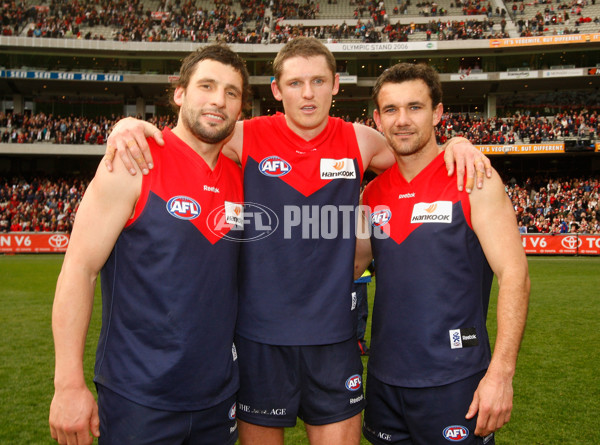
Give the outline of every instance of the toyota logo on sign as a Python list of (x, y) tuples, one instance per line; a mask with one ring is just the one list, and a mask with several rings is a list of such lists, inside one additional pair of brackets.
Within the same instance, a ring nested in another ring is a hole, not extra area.
[(61, 234), (55, 234), (50, 237), (48, 241), (51, 246), (57, 248), (62, 248), (67, 246), (69, 242), (69, 239), (67, 235)]
[(576, 249), (581, 246), (582, 242), (582, 240), (576, 236), (565, 236), (561, 241), (562, 246), (566, 249)]

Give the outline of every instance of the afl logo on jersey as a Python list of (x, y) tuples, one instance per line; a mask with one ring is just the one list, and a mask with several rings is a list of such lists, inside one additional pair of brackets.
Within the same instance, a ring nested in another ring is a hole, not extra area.
[(173, 216), (179, 219), (186, 220), (192, 220), (196, 218), (200, 215), (201, 209), (200, 205), (194, 200), (186, 196), (176, 196), (168, 200), (166, 207), (167, 211)]
[(384, 209), (371, 213), (371, 225), (374, 227), (379, 227), (383, 226), (389, 222), (391, 218), (392, 214), (389, 209)]
[(346, 388), (351, 391), (356, 391), (360, 389), (361, 388), (362, 380), (361, 376), (357, 374), (354, 375), (348, 378), (345, 384)]
[(453, 425), (445, 428), (443, 432), (443, 435), (446, 440), (454, 442), (459, 442), (465, 440), (469, 435), (469, 431), (466, 427), (458, 425)]
[(263, 175), (273, 177), (278, 177), (283, 176), (289, 173), (292, 168), (290, 164), (286, 161), (277, 156), (270, 156), (262, 160), (259, 165), (259, 170)]

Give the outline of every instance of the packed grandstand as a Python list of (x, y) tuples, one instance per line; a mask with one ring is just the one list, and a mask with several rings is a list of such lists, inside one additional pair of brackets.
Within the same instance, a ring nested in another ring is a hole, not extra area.
[(370, 92), (377, 75), (397, 61), (432, 64), (439, 71), (444, 90), (445, 113), (436, 131), (440, 143), (454, 136), (465, 136), (487, 154), (503, 177), (523, 234), (599, 234), (600, 210), (598, 206), (600, 109), (600, 5), (593, 0), (490, 1), (474, 0), (319, 0), (137, 0), (130, 2), (110, 0), (25, 0), (3, 3), (0, 10), (0, 233), (69, 233), (80, 199), (100, 158), (107, 136), (114, 123), (124, 116), (139, 116), (163, 128), (176, 124), (166, 98), (182, 57), (205, 42), (227, 42), (246, 59), (253, 89), (252, 112), (246, 117), (283, 111), (271, 95), (272, 59), (284, 43), (298, 36), (312, 36), (322, 40), (337, 57), (341, 88), (332, 105), (332, 114), (351, 121), (373, 126)]

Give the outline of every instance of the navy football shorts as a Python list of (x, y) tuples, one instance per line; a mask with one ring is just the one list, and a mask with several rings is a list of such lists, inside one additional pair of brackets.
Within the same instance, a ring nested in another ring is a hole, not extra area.
[(493, 445), (495, 441), (493, 433), (485, 438), (474, 435), (477, 417), (466, 421), (465, 416), (472, 401), (474, 393), (485, 371), (448, 385), (424, 388), (407, 388), (388, 385), (368, 374), (366, 391), (367, 405), (364, 415), (363, 434), (370, 443), (378, 445), (447, 445), (458, 442), (462, 445), (478, 444)]
[(263, 426), (282, 427), (293, 427), (298, 417), (310, 425), (324, 425), (339, 422), (352, 417), (361, 412), (365, 405), (362, 381), (362, 373), (363, 369), (356, 338), (344, 342), (328, 345), (304, 346), (276, 346), (257, 343), (238, 336), (235, 343), (238, 355), (240, 374), (240, 390), (238, 394), (238, 418), (246, 422)]
[(233, 445), (237, 439), (238, 434), (236, 420), (236, 399), (234, 395), (213, 407), (202, 410), (177, 412), (154, 409), (137, 404), (100, 385), (96, 385), (98, 392), (98, 401), (100, 421), (100, 430), (99, 445), (122, 445), (126, 444), (145, 445)]

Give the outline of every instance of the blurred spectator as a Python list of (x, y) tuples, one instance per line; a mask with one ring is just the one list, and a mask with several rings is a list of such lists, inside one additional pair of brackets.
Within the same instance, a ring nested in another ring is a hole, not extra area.
[(63, 178), (53, 179), (36, 177), (30, 180), (20, 177), (9, 179), (0, 177), (0, 232), (18, 231), (29, 232), (70, 232), (78, 206), (90, 179), (72, 178)]
[[(42, 113), (33, 115), (25, 114), (4, 113), (0, 112), (0, 142), (7, 143), (33, 143), (37, 142), (61, 144), (90, 144), (103, 145), (113, 125), (124, 116), (118, 116), (90, 118), (72, 115), (65, 117)], [(152, 117), (151, 122), (162, 128), (166, 126), (173, 128), (176, 119), (172, 116)]]
[(515, 210), (519, 227), (527, 227), (527, 233), (549, 233), (553, 234), (566, 233), (589, 233), (596, 234), (600, 233), (600, 208), (598, 204), (600, 190), (598, 177), (589, 178), (561, 178), (555, 179), (541, 178), (527, 179), (524, 184), (518, 184), (514, 181), (508, 181), (506, 188)]
[[(521, 233), (585, 233), (600, 234), (600, 209), (599, 205), (600, 181), (596, 176), (588, 178), (527, 178), (521, 185), (515, 179), (506, 181), (506, 190), (513, 204)], [(0, 178), (0, 232), (18, 231), (35, 232), (53, 231), (70, 232), (76, 211), (90, 179), (72, 178), (61, 178), (53, 179), (36, 177), (30, 180), (23, 178)], [(369, 124), (373, 120), (368, 120), (364, 123)]]

